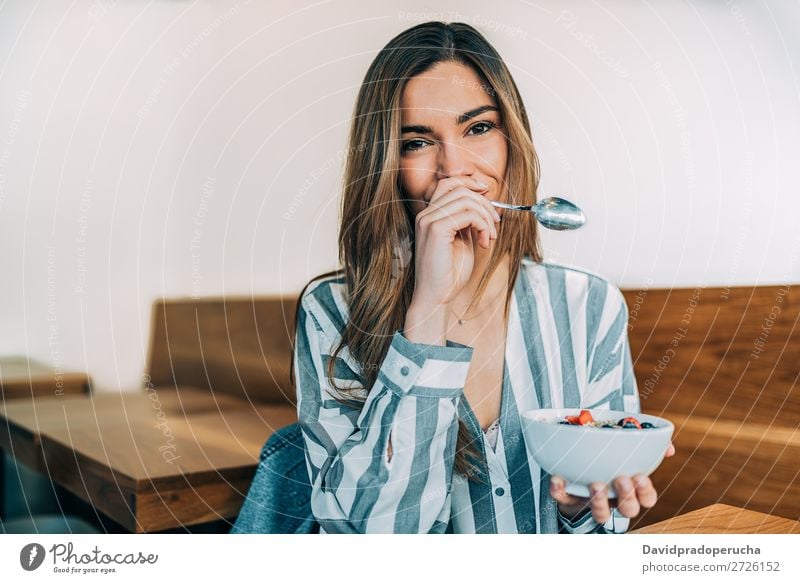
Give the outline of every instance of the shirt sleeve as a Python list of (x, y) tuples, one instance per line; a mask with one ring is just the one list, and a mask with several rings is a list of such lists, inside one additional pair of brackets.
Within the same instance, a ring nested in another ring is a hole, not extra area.
[[(410, 342), (399, 329), (394, 332), (387, 355), (378, 366), (377, 380), (360, 409), (341, 404), (333, 398), (334, 391), (327, 377), (327, 366), (334, 347), (334, 338), (324, 332), (313, 311), (322, 309), (320, 304), (306, 297), (299, 308), (294, 358), (297, 387), (299, 421), (304, 438), (306, 461), (312, 486), (311, 509), (324, 532), (353, 533), (401, 532), (406, 533), (444, 532), (450, 516), (451, 484), (457, 433), (457, 406), (463, 390), (474, 348), (450, 341), (444, 346)], [(340, 355), (334, 365), (334, 377), (338, 386), (349, 386), (341, 380), (351, 380), (350, 387), (363, 387), (356, 372)], [(386, 457), (390, 436), (392, 445), (391, 461)]]
[[(622, 293), (616, 286), (608, 284), (608, 296), (603, 308), (604, 319), (611, 324), (598, 326), (598, 336), (593, 344), (594, 348), (588, 356), (587, 369), (587, 387), (582, 408), (606, 408), (634, 413), (641, 413), (640, 403), (633, 366), (628, 334), (628, 309)], [(561, 531), (570, 534), (605, 533), (622, 534), (629, 529), (630, 519), (622, 515), (617, 509), (613, 507), (610, 518), (602, 525), (592, 518), (591, 512), (587, 512), (570, 521), (558, 511), (558, 517)]]

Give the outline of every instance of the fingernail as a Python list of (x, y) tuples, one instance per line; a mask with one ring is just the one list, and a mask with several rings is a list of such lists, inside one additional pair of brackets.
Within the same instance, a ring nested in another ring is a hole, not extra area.
[(489, 185), (483, 182), (479, 181), (477, 181), (478, 186), (485, 189), (489, 187)]
[(621, 478), (618, 482), (619, 490), (624, 493), (628, 493), (632, 491), (632, 483), (629, 478), (625, 477), (626, 478)]
[(552, 477), (551, 480), (551, 484), (554, 488), (558, 489), (562, 487), (563, 483), (561, 479), (557, 477)]
[(645, 479), (642, 475), (638, 475), (633, 478), (634, 483), (638, 486), (640, 487), (645, 485)]

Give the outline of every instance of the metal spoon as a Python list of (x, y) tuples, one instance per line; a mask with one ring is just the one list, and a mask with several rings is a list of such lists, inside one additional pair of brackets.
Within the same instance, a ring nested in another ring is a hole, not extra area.
[(557, 230), (570, 230), (577, 229), (584, 225), (586, 220), (582, 210), (571, 202), (558, 197), (547, 197), (532, 206), (508, 204), (496, 201), (489, 201), (495, 206), (507, 209), (533, 212), (538, 222), (548, 229)]

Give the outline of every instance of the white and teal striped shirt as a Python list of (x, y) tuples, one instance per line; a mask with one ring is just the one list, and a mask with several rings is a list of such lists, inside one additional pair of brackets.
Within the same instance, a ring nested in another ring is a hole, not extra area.
[[(377, 380), (360, 410), (339, 404), (332, 396), (326, 373), (328, 362), (348, 316), (343, 276), (329, 276), (311, 284), (301, 298), (294, 357), (299, 419), (306, 447), (306, 460), (312, 487), (311, 508), (322, 532), (385, 533), (623, 533), (630, 521), (613, 509), (611, 519), (600, 525), (587, 513), (572, 523), (561, 516), (549, 491), (549, 475), (528, 457), (522, 435), (520, 413), (533, 409), (562, 407), (601, 408), (641, 412), (627, 334), (628, 311), (621, 290), (604, 278), (580, 269), (523, 259), (510, 306), (502, 390), (500, 424), (495, 448), (491, 448), (463, 392), (474, 348), (448, 340), (445, 346), (409, 342), (400, 330), (395, 331), (386, 357), (380, 365)], [(484, 483), (471, 482), (453, 470), (458, 418), (463, 419), (482, 452), (480, 470)], [(363, 389), (359, 367), (346, 347), (335, 361), (335, 384)], [(393, 455), (388, 462), (386, 451), (391, 434)]]

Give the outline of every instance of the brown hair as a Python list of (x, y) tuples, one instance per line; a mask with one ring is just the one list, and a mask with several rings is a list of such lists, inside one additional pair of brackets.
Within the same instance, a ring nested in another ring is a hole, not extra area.
[[(345, 275), (349, 314), (340, 343), (329, 360), (327, 373), (332, 387), (340, 394), (335, 399), (359, 408), (365, 399), (333, 384), (335, 358), (345, 345), (362, 368), (363, 386), (371, 391), (396, 330), (403, 328), (414, 289), (414, 259), (401, 261), (398, 270), (398, 253), (415, 238), (415, 220), (400, 188), (400, 99), (407, 80), (442, 62), (455, 62), (470, 67), (479, 77), (485, 90), (496, 98), (509, 150), (505, 177), (509, 203), (530, 205), (535, 203), (539, 180), (539, 162), (533, 146), (527, 114), (516, 84), (501, 57), (479, 31), (465, 23), (426, 22), (408, 29), (393, 38), (378, 54), (370, 66), (361, 85), (355, 105), (345, 166), (339, 236), (339, 259), (344, 268), (315, 277), (302, 291), (300, 298), (312, 282), (334, 274)], [(497, 225), (498, 234), (487, 269), (478, 286), (473, 303), (481, 297), (492, 274), (507, 253), (511, 260), (505, 311), (507, 316), (520, 262), (526, 256), (537, 262), (542, 260), (536, 222), (530, 213), (505, 213), (502, 222)], [(468, 479), (480, 481), (479, 472), (472, 462), (481, 456), (463, 421), (459, 419), (454, 469)]]

